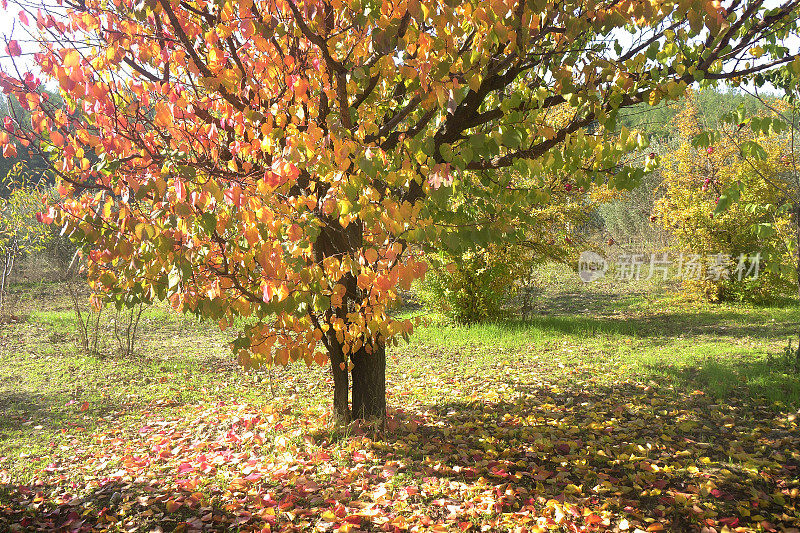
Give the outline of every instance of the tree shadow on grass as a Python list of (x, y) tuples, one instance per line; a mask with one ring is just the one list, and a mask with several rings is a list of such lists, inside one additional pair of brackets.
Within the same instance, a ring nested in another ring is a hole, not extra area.
[(643, 298), (647, 297), (648, 293), (642, 291), (618, 292), (570, 292), (548, 293), (542, 290), (530, 292), (533, 301), (532, 306), (535, 313), (542, 315), (587, 313), (594, 314), (607, 314), (622, 311), (635, 305)]
[[(22, 525), (21, 531), (56, 531), (77, 514), (88, 530), (113, 529), (212, 530), (335, 531), (349, 523), (361, 531), (409, 530), (516, 531), (521, 527), (563, 530), (613, 530), (627, 523), (627, 530), (697, 531), (704, 527), (779, 530), (800, 524), (800, 453), (800, 432), (795, 421), (766, 403), (737, 392), (723, 403), (701, 390), (623, 383), (608, 387), (589, 381), (553, 384), (532, 379), (508, 379), (499, 374), (448, 382), (447, 401), (415, 401), (413, 395), (391, 397), (403, 407), (390, 409), (389, 430), (380, 438), (352, 426), (342, 438), (307, 422), (307, 413), (286, 398), (273, 406), (218, 405), (198, 411), (190, 419), (159, 422), (108, 447), (104, 457), (122, 453), (135, 462), (146, 455), (159, 484), (123, 483), (117, 480), (80, 489), (81, 500), (74, 501), (69, 482), (25, 488), (7, 486), (0, 494), (0, 530)], [(216, 470), (203, 475), (200, 462), (213, 462), (213, 455), (225, 458), (226, 477)], [(200, 478), (191, 490), (177, 489), (184, 467)], [(178, 445), (166, 461), (161, 459), (161, 437), (172, 436), (165, 449)], [(114, 475), (97, 471), (96, 483)], [(135, 480), (142, 472), (127, 473)]]
[(772, 355), (758, 359), (710, 358), (699, 361), (693, 365), (677, 365), (664, 362), (645, 366), (647, 373), (659, 379), (664, 378), (683, 388), (703, 389), (716, 398), (725, 401), (743, 393), (750, 397), (761, 398), (779, 408), (789, 407), (793, 409), (800, 407), (800, 373), (796, 373), (793, 358)]
[(688, 312), (670, 311), (672, 312), (638, 314), (630, 317), (620, 316), (598, 317), (574, 315), (534, 315), (526, 321), (512, 320), (507, 322), (509, 328), (535, 328), (541, 330), (570, 335), (620, 335), (647, 338), (673, 338), (677, 337), (692, 338), (704, 336), (711, 337), (749, 338), (768, 340), (784, 340), (797, 335), (798, 327), (796, 323), (783, 322), (771, 323), (756, 323), (752, 315), (732, 311), (724, 313), (706, 311)]
[[(759, 323), (763, 318), (744, 309), (720, 309), (706, 310), (675, 307), (662, 307), (652, 301), (643, 305), (642, 301), (652, 299), (652, 294), (645, 292), (607, 293), (588, 291), (539, 295), (534, 304), (534, 312), (527, 321), (511, 320), (511, 324), (528, 324), (541, 329), (570, 334), (583, 333), (632, 335), (642, 337), (694, 337), (704, 335), (716, 336), (749, 337), (760, 339), (783, 339), (796, 336), (798, 332), (797, 322), (781, 322)], [(796, 301), (790, 300), (781, 304), (788, 308), (797, 307)]]
[(68, 418), (62, 410), (54, 409), (53, 405), (58, 401), (55, 396), (41, 393), (10, 391), (0, 391), (0, 434), (0, 441), (4, 431), (15, 430), (22, 430), (26, 424), (46, 424), (50, 429), (63, 427)]
[[(71, 393), (40, 393), (29, 391), (12, 391), (0, 389), (0, 442), (13, 433), (25, 433), (34, 437), (42, 432), (71, 432), (95, 427), (137, 411), (144, 405), (132, 403), (130, 399), (119, 396), (109, 396), (84, 402), (82, 394), (78, 391)], [(164, 404), (173, 407), (179, 403), (169, 400), (160, 400)]]
[[(606, 386), (591, 382), (551, 385), (489, 379), (482, 392), (465, 386), (460, 400), (406, 405), (390, 410), (389, 429), (382, 439), (350, 439), (352, 454), (373, 461), (367, 470), (374, 474), (360, 485), (366, 494), (385, 493), (390, 501), (401, 501), (408, 524), (425, 517), (452, 529), (487, 528), (492, 531), (516, 531), (518, 527), (557, 529), (678, 531), (787, 530), (800, 524), (800, 431), (795, 416), (778, 412), (770, 402), (750, 396), (745, 388), (734, 386), (725, 402), (699, 389), (628, 383)], [(330, 446), (331, 434), (322, 430), (312, 436), (325, 447)], [(496, 401), (486, 391), (497, 390)]]

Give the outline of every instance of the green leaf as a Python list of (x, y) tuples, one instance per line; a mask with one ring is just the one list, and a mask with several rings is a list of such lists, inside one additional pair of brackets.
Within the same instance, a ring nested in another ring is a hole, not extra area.
[(754, 225), (753, 230), (754, 234), (761, 238), (767, 238), (775, 235), (776, 231), (772, 223), (761, 223)]
[(710, 146), (710, 141), (708, 132), (703, 131), (696, 135), (691, 141), (691, 145), (696, 148), (701, 148)]
[(741, 152), (744, 157), (749, 157), (753, 158), (757, 160), (764, 160), (768, 159), (768, 155), (765, 149), (758, 143), (754, 141), (745, 141), (740, 147)]
[(439, 147), (439, 151), (442, 157), (445, 162), (452, 162), (454, 156), (451, 144), (444, 143)]
[(717, 214), (721, 213), (728, 209), (733, 203), (739, 200), (741, 193), (741, 186), (738, 182), (727, 189), (720, 196), (714, 213)]
[(522, 135), (520, 131), (509, 127), (503, 128), (502, 138), (502, 142), (504, 146), (509, 148), (514, 149), (518, 148), (522, 143), (523, 139)]
[(216, 219), (215, 214), (208, 212), (202, 214), (198, 221), (199, 226), (210, 234), (215, 230), (216, 226)]

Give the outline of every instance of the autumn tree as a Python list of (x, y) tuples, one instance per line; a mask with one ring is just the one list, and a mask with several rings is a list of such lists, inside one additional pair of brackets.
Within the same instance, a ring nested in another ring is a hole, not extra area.
[[(767, 262), (765, 270), (773, 292), (785, 290), (788, 284), (795, 296), (800, 299), (800, 172), (798, 168), (797, 142), (800, 123), (800, 95), (796, 78), (779, 71), (768, 78), (762, 77), (756, 78), (754, 86), (745, 89), (759, 105), (755, 112), (741, 105), (735, 110), (722, 115), (719, 127), (698, 131), (691, 141), (692, 146), (712, 153), (718, 143), (731, 147), (744, 168), (744, 175), (728, 184), (720, 194), (712, 217), (730, 217), (732, 213), (748, 213), (739, 222), (739, 226), (758, 240), (758, 250)], [(768, 80), (772, 89), (779, 89), (781, 97), (766, 96), (762, 88)], [(798, 345), (795, 351), (795, 371), (800, 373), (800, 331)], [(752, 52), (759, 56), (764, 50), (757, 46)]]
[[(32, 122), (1, 133), (7, 150), (12, 139), (40, 147), (54, 161), (63, 201), (47, 214), (87, 247), (89, 277), (96, 290), (131, 304), (167, 297), (175, 308), (217, 320), (223, 328), (240, 316), (250, 317), (234, 348), (245, 364), (330, 362), (334, 383), (334, 413), (337, 420), (385, 415), (385, 346), (410, 333), (412, 325), (387, 314), (397, 290), (425, 274), (413, 243), (464, 234), (458, 213), (449, 211), (449, 193), (460, 188), (489, 197), (506, 209), (521, 211), (551, 198), (549, 176), (566, 174), (576, 187), (595, 181), (630, 186), (644, 171), (619, 163), (625, 154), (644, 141), (635, 135), (617, 135), (613, 126), (620, 108), (678, 97), (693, 82), (716, 83), (800, 65), (796, 52), (767, 47), (759, 59), (751, 58), (751, 48), (796, 33), (799, 0), (785, 0), (778, 8), (766, 9), (764, 0), (703, 1), (561, 0), (515, 1), (225, 0), (65, 0), (65, 8), (23, 7), (19, 19), (41, 46), (34, 57), (44, 79), (57, 83), (68, 108), (62, 109), (23, 72), (10, 71), (2, 76), (2, 90), (32, 113)], [(547, 115), (566, 105), (571, 117), (556, 128)], [(25, 52), (17, 39), (6, 43), (10, 57)], [(522, 188), (508, 182), (516, 175), (532, 178)]]
[[(797, 193), (797, 186), (788, 179), (792, 170), (790, 155), (790, 139), (779, 124), (776, 129), (772, 117), (762, 113), (745, 121), (745, 106), (740, 107), (742, 114), (735, 122), (729, 119), (720, 124), (712, 141), (697, 143), (705, 121), (693, 95), (688, 95), (674, 123), (679, 142), (675, 149), (662, 155), (663, 195), (654, 205), (654, 212), (660, 222), (673, 236), (677, 250), (688, 260), (694, 258), (703, 267), (697, 278), (684, 280), (686, 292), (714, 301), (738, 299), (756, 301), (768, 301), (797, 291), (795, 263), (796, 236), (789, 203)], [(759, 273), (746, 275), (737, 271), (742, 255), (748, 258), (759, 253)], [(739, 201), (732, 205), (730, 194), (735, 188)], [(770, 103), (773, 107), (785, 107), (781, 101), (773, 99)]]

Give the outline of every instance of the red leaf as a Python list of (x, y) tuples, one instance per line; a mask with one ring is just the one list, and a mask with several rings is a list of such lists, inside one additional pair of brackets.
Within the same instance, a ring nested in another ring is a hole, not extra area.
[(228, 205), (232, 205), (236, 207), (241, 207), (242, 201), (241, 188), (237, 187), (231, 187), (223, 191), (224, 198), (224, 202)]
[(6, 50), (9, 56), (14, 57), (20, 56), (22, 52), (19, 44), (17, 40), (10, 40), (7, 45)]
[(178, 474), (183, 474), (189, 472), (193, 472), (196, 470), (195, 469), (191, 464), (187, 462), (182, 462), (178, 467)]
[(355, 514), (351, 514), (353, 515), (348, 515), (344, 517), (344, 521), (350, 523), (350, 524), (359, 525), (362, 521), (363, 517), (359, 515)]

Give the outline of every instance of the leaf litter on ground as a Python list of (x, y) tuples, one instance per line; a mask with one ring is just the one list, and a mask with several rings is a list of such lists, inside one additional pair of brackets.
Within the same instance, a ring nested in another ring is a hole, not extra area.
[(224, 531), (234, 529), (245, 531), (691, 531), (790, 531), (798, 525), (800, 442), (796, 416), (775, 411), (770, 405), (733, 398), (723, 404), (701, 392), (627, 381), (602, 386), (593, 381), (551, 382), (529, 367), (498, 367), (484, 375), (393, 379), (389, 385), (390, 414), (385, 434), (354, 425), (341, 433), (330, 429), (328, 409), (304, 404), (295, 394), (258, 404), (229, 401), (194, 405), (181, 416), (161, 416), (166, 402), (153, 402), (143, 413), (139, 428), (113, 427), (92, 436), (95, 446), (68, 448), (73, 453), (49, 464), (31, 484), (17, 486), (4, 482), (0, 524), (12, 531)]

